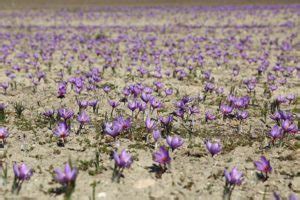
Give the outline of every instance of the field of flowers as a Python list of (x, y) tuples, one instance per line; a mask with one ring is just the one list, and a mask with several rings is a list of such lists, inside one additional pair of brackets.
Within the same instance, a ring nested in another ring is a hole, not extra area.
[(233, 6), (211, 7), (182, 6), (124, 7), (99, 7), (59, 9), (0, 10), (0, 199), (189, 199), (298, 199), (300, 191), (300, 136), (298, 128), (300, 124), (300, 5), (270, 6)]

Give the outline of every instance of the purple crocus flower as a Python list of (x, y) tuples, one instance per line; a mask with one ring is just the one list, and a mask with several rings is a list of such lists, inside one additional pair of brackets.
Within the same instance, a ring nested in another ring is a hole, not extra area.
[(235, 108), (243, 108), (245, 106), (245, 102), (243, 98), (235, 98), (233, 102), (232, 102)]
[(247, 119), (249, 115), (249, 112), (247, 111), (238, 111), (236, 115), (237, 119), (242, 120)]
[(223, 115), (227, 116), (228, 115), (233, 111), (233, 107), (226, 105), (222, 104), (220, 107), (220, 111), (224, 114)]
[(199, 109), (195, 106), (191, 106), (188, 108), (189, 110), (190, 115), (199, 114), (200, 113)]
[(15, 163), (14, 162), (13, 168), (14, 174), (16, 179), (21, 180), (19, 181), (29, 180), (30, 178), (33, 174), (33, 173), (32, 169), (28, 168), (25, 163), (23, 163), (19, 165), (18, 165)]
[(153, 154), (153, 160), (161, 165), (165, 165), (170, 163), (171, 161), (171, 159), (169, 155), (169, 151), (167, 150), (166, 149), (164, 146), (161, 146), (158, 151)]
[(229, 173), (225, 168), (224, 173), (226, 181), (227, 184), (232, 185), (240, 185), (242, 183), (243, 179), (243, 174), (237, 170), (237, 167), (234, 167)]
[(208, 121), (212, 121), (216, 119), (216, 116), (212, 113), (210, 112), (212, 111), (206, 111), (205, 116), (205, 120)]
[(158, 81), (155, 81), (154, 84), (156, 87), (156, 89), (157, 91), (164, 87), (164, 84)]
[(89, 106), (91, 106), (92, 107), (94, 112), (95, 112), (97, 108), (98, 100), (92, 100), (90, 101), (89, 102)]
[(271, 115), (270, 118), (276, 121), (280, 121), (281, 120), (281, 116), (280, 112), (277, 111)]
[(276, 101), (280, 104), (288, 102), (287, 101), (286, 97), (281, 95), (279, 95), (276, 99)]
[(116, 123), (121, 127), (121, 131), (123, 131), (127, 130), (131, 127), (132, 123), (130, 118), (126, 118), (125, 120), (122, 116), (119, 117), (114, 120), (114, 123)]
[(212, 92), (213, 91), (215, 87), (213, 83), (208, 82), (206, 83), (204, 88), (205, 92)]
[(159, 130), (154, 130), (152, 133), (153, 138), (156, 143), (159, 139), (160, 137), (161, 139), (161, 131)]
[(65, 120), (65, 121), (73, 117), (74, 113), (73, 111), (65, 108), (62, 108), (58, 110), (58, 112), (59, 116)]
[(46, 117), (50, 118), (54, 116), (55, 111), (53, 110), (48, 110), (44, 112), (43, 111), (43, 115)]
[(77, 101), (77, 103), (79, 107), (80, 111), (82, 109), (86, 109), (89, 105), (90, 102), (85, 100), (81, 100), (83, 101)]
[(144, 102), (137, 102), (137, 107), (140, 113), (141, 112), (142, 112), (146, 110), (147, 108), (147, 104)]
[(267, 178), (267, 174), (271, 172), (272, 171), (272, 167), (271, 167), (269, 159), (268, 161), (265, 156), (261, 156), (260, 161), (255, 161), (254, 164), (255, 165), (257, 170), (262, 172), (266, 174), (266, 176)]
[(98, 100), (92, 100), (90, 101), (89, 102), (89, 106), (92, 106), (90, 107), (95, 108), (97, 106), (98, 102)]
[(149, 132), (155, 128), (156, 126), (155, 122), (153, 119), (152, 121), (150, 117), (147, 117), (145, 123), (146, 128)]
[(150, 106), (154, 109), (161, 108), (163, 106), (161, 102), (158, 100), (154, 98), (151, 98), (150, 101)]
[(288, 200), (299, 200), (299, 199), (296, 194), (292, 193), (291, 193), (288, 198)]
[(87, 114), (87, 113), (83, 111), (83, 112), (80, 113), (77, 118), (78, 122), (82, 125), (86, 124), (90, 122), (90, 118)]
[(67, 162), (63, 171), (59, 169), (56, 169), (54, 170), (55, 174), (55, 180), (59, 183), (65, 186), (72, 184), (74, 184), (76, 180), (78, 172), (77, 168), (73, 168), (73, 170)]
[(159, 117), (160, 122), (164, 125), (167, 126), (171, 124), (173, 120), (173, 116), (171, 115), (168, 116), (164, 118), (165, 117)]
[(108, 100), (109, 104), (113, 109), (117, 107), (118, 105), (119, 107), (119, 102), (112, 100)]
[(168, 136), (167, 137), (166, 141), (169, 146), (171, 147), (172, 151), (173, 151), (183, 145), (184, 142), (182, 138), (178, 136), (172, 136), (174, 137)]
[(69, 137), (69, 129), (66, 123), (64, 122), (60, 122), (57, 126), (55, 130), (54, 129), (53, 134), (60, 138), (62, 138), (63, 142), (68, 135)]
[(0, 103), (0, 112), (4, 112), (4, 111), (7, 106), (8, 105), (3, 104), (5, 103)]
[(206, 148), (210, 153), (212, 156), (212, 157), (217, 154), (221, 152), (222, 148), (220, 143), (219, 142), (213, 143), (211, 143), (211, 142), (207, 140), (208, 141), (205, 141)]
[(0, 84), (0, 87), (2, 87), (4, 91), (5, 95), (9, 86), (9, 83), (8, 82), (4, 82)]
[(293, 103), (291, 102), (295, 101), (296, 97), (294, 94), (288, 94), (286, 97), (286, 99), (290, 102), (288, 103)]
[(269, 117), (274, 120), (279, 122), (281, 120), (292, 120), (293, 118), (292, 114), (288, 112), (282, 111), (277, 111), (272, 115)]
[(137, 108), (137, 102), (136, 101), (132, 101), (128, 103), (128, 107), (133, 113)]
[(106, 134), (107, 134), (114, 138), (120, 134), (122, 130), (122, 128), (120, 124), (118, 123), (106, 123), (105, 126), (105, 130), (104, 130)]
[(111, 90), (110, 86), (107, 85), (103, 87), (103, 91), (106, 93), (109, 93)]
[(298, 132), (298, 128), (296, 124), (295, 124), (290, 120), (286, 120), (282, 122), (282, 128), (284, 132), (289, 133), (296, 133)]
[(169, 89), (165, 89), (165, 95), (168, 96), (172, 95), (173, 93), (173, 89), (171, 88), (167, 88)]
[(114, 152), (114, 155), (113, 155), (115, 162), (116, 165), (121, 168), (129, 168), (131, 166), (132, 162), (133, 162), (132, 157), (131, 155), (127, 153), (125, 149), (123, 149), (119, 155), (117, 152)]
[(152, 94), (142, 93), (141, 95), (141, 99), (146, 103), (150, 101), (150, 99), (154, 98), (150, 95)]
[(274, 140), (282, 137), (283, 136), (283, 132), (282, 128), (277, 125), (273, 126), (273, 127), (269, 133), (269, 136), (271, 136), (273, 140), (274, 142)]
[(9, 133), (7, 129), (8, 128), (0, 127), (0, 139), (4, 142), (7, 137), (9, 136)]
[(281, 200), (281, 198), (279, 192), (273, 192), (273, 196), (274, 200)]
[(66, 89), (67, 89), (66, 87), (66, 83), (60, 83), (58, 87), (58, 96), (56, 97), (60, 98), (64, 98), (66, 94)]
[[(279, 192), (274, 192), (273, 195), (274, 200), (282, 200), (281, 196), (280, 196)], [(292, 193), (288, 196), (288, 200), (299, 200), (299, 198), (293, 193)]]

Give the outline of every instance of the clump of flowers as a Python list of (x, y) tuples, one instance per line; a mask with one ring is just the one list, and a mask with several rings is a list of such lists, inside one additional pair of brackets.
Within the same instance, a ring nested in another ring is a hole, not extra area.
[(126, 131), (131, 128), (131, 123), (132, 123), (130, 118), (125, 119), (121, 116), (119, 117), (118, 117), (112, 122), (108, 122), (104, 124), (104, 133), (114, 138), (115, 139), (122, 131)]

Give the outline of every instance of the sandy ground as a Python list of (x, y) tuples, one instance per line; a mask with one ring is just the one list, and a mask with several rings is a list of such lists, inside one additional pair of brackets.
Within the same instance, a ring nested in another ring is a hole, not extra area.
[[(77, 11), (33, 10), (21, 17), (14, 13), (24, 13), (20, 10), (7, 10), (0, 12), (0, 33), (23, 34), (24, 38), (18, 41), (15, 52), (33, 51), (29, 49), (29, 38), (33, 38), (38, 33), (48, 37), (61, 34), (66, 38), (54, 54), (50, 72), (45, 62), (41, 62), (39, 67), (47, 73), (46, 81), (37, 86), (37, 91), (33, 93), (33, 88), (24, 71), (16, 72), (17, 89), (9, 88), (7, 94), (0, 93), (0, 103), (7, 103), (7, 118), (1, 125), (9, 128), (10, 135), (5, 146), (0, 149), (0, 159), (8, 165), (8, 184), (0, 187), (1, 199), (63, 199), (63, 195), (56, 195), (48, 191), (59, 186), (53, 179), (53, 169), (64, 165), (69, 160), (80, 169), (73, 199), (93, 199), (91, 183), (96, 183), (95, 192), (96, 199), (221, 199), (225, 182), (223, 174), (224, 168), (238, 167), (246, 176), (242, 185), (235, 188), (232, 199), (271, 199), (274, 191), (278, 191), (285, 197), (292, 192), (300, 194), (300, 139), (295, 136), (281, 145), (266, 149), (269, 140), (266, 136), (274, 122), (268, 117), (266, 122), (262, 122), (261, 110), (265, 102), (269, 102), (280, 94), (293, 93), (300, 97), (299, 78), (295, 75), (288, 79), (288, 83), (275, 91), (269, 100), (263, 94), (264, 80), (258, 82), (256, 90), (256, 104), (249, 107), (250, 117), (242, 126), (242, 132), (236, 133), (236, 122), (219, 119), (206, 125), (203, 121), (205, 111), (211, 109), (216, 113), (219, 97), (214, 94), (209, 94), (205, 103), (199, 104), (200, 114), (196, 116), (196, 122), (191, 139), (178, 122), (174, 123), (174, 133), (181, 135), (185, 140), (184, 146), (171, 153), (172, 159), (171, 168), (159, 178), (150, 170), (153, 165), (152, 154), (155, 150), (143, 141), (133, 140), (124, 134), (120, 139), (120, 148), (127, 148), (134, 157), (134, 162), (131, 168), (124, 171), (124, 177), (119, 184), (110, 182), (114, 163), (111, 157), (113, 140), (101, 133), (101, 125), (110, 108), (107, 102), (108, 98), (120, 99), (123, 87), (129, 83), (133, 83), (132, 77), (127, 74), (126, 69), (131, 64), (126, 55), (126, 46), (130, 41), (119, 42), (118, 47), (122, 55), (119, 68), (115, 74), (109, 69), (101, 74), (102, 80), (99, 86), (110, 83), (115, 89), (108, 96), (100, 89), (93, 92), (84, 91), (78, 98), (83, 99), (99, 99), (99, 113), (93, 113), (91, 109), (87, 109), (92, 121), (79, 136), (74, 134), (78, 127), (75, 118), (72, 127), (72, 132), (65, 147), (59, 147), (56, 139), (41, 113), (50, 108), (58, 109), (65, 106), (78, 111), (75, 99), (76, 95), (69, 87), (67, 97), (61, 100), (56, 97), (59, 79), (57, 74), (63, 69), (66, 75), (65, 80), (70, 77), (63, 66), (62, 53), (72, 48), (71, 37), (75, 34), (89, 39), (100, 33), (111, 39), (115, 39), (121, 34), (126, 34), (136, 40), (135, 34), (144, 39), (152, 35), (157, 35), (157, 46), (167, 49), (163, 44), (170, 38), (176, 41), (191, 36), (206, 36), (210, 39), (201, 44), (201, 48), (205, 49), (205, 45), (220, 42), (220, 49), (224, 48), (224, 38), (234, 33), (238, 39), (251, 35), (253, 40), (249, 55), (260, 56), (264, 50), (259, 48), (260, 39), (283, 40), (292, 33), (298, 34), (293, 44), (298, 44), (288, 55), (297, 57), (296, 61), (286, 62), (286, 66), (299, 66), (300, 49), (299, 48), (299, 9), (282, 9), (276, 13), (270, 10), (264, 10), (261, 15), (254, 11), (233, 11), (229, 13), (216, 10), (207, 12), (202, 10), (192, 12), (188, 9), (173, 9), (137, 8), (132, 11), (116, 9), (93, 11), (94, 15), (90, 16), (86, 13), (80, 18)], [(223, 87), (227, 95), (231, 87), (235, 85), (238, 95), (248, 94), (246, 88), (238, 85), (246, 78), (256, 75), (257, 63), (249, 63), (239, 58), (231, 59), (221, 67), (217, 67), (214, 59), (208, 56), (202, 70), (211, 70), (217, 87)], [(196, 76), (181, 80), (174, 78), (163, 77), (161, 81), (167, 86), (178, 90), (178, 95), (173, 95), (164, 99), (165, 108), (160, 115), (168, 114), (174, 107), (174, 103), (185, 95), (196, 97), (203, 93), (203, 84), (200, 70)], [(13, 179), (12, 163), (16, 162), (24, 162), (34, 169), (34, 174), (30, 180), (24, 183), (19, 196), (11, 194), (10, 189)], [(270, 159), (274, 170), (266, 182), (258, 180), (253, 162), (263, 155)], [(213, 158), (209, 156), (203, 144), (206, 138), (220, 139), (224, 148), (221, 154)], [(78, 47), (80, 52), (86, 52), (91, 58), (96, 60), (94, 65), (102, 69), (105, 61), (88, 50), (86, 43)], [(77, 68), (85, 73), (89, 68), (88, 63), (79, 61), (76, 53), (73, 64), (72, 75)], [(22, 102), (26, 109), (20, 119), (16, 117), (13, 103)], [(270, 66), (274, 66), (280, 50), (271, 47), (269, 59)], [(136, 134), (146, 134), (143, 128), (143, 115), (136, 119)], [(150, 86), (156, 79), (155, 77), (143, 78), (137, 75), (133, 82), (141, 82)], [(93, 163), (96, 150), (100, 153), (100, 171), (96, 173)], [(4, 73), (10, 66), (0, 63), (0, 82), (8, 80)], [(299, 115), (299, 103), (287, 105), (283, 108)], [(234, 79), (230, 78), (233, 65), (239, 65), (241, 69), (240, 75)], [(131, 114), (122, 103), (116, 111), (126, 116)], [(295, 23), (294, 28), (279, 27), (288, 20)], [(116, 49), (108, 43), (99, 43), (97, 47)], [(169, 71), (168, 61), (162, 63), (163, 72)], [(239, 25), (250, 25), (249, 29), (235, 29)], [(16, 59), (12, 63), (22, 66), (27, 65)], [(169, 27), (164, 34), (160, 30), (165, 24)], [(184, 58), (177, 52), (179, 63), (184, 62)], [(266, 27), (250, 27), (255, 22)], [(193, 45), (193, 41), (188, 41), (185, 46), (189, 47)], [(6, 41), (2, 38), (1, 43), (5, 45)], [(148, 30), (144, 27), (156, 27)], [(151, 64), (148, 69), (155, 69)], [(77, 27), (88, 27), (88, 30)], [(140, 62), (135, 65), (144, 65)], [(173, 47), (178, 51), (178, 46)], [(269, 31), (269, 35), (263, 35)]]

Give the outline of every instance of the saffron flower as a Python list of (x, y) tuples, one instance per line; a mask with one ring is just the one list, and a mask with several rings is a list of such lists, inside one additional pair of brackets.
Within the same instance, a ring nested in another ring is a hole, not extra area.
[(109, 93), (111, 90), (110, 86), (107, 85), (103, 87), (103, 91), (106, 93)]
[(60, 83), (58, 87), (58, 96), (56, 97), (60, 98), (64, 98), (66, 94), (66, 83)]
[(120, 134), (122, 130), (122, 128), (120, 124), (115, 122), (113, 123), (105, 123), (105, 130), (104, 130), (106, 134), (107, 134), (114, 138)]
[(243, 180), (243, 173), (239, 172), (237, 168), (238, 167), (234, 167), (229, 173), (225, 168), (224, 173), (226, 181), (226, 184), (234, 186), (232, 185), (241, 185), (241, 184)]
[(8, 86), (9, 88), (9, 83), (7, 82), (2, 82), (4, 83), (0, 83), (0, 87), (2, 87), (4, 91), (4, 94), (8, 93), (7, 92)]
[(76, 168), (71, 169), (69, 163), (67, 163), (63, 171), (59, 169), (56, 169), (54, 170), (55, 174), (55, 180), (59, 183), (63, 185), (67, 185), (74, 184), (76, 180), (78, 171), (77, 170)]
[(56, 169), (54, 171), (55, 175), (54, 177), (55, 181), (56, 181), (62, 185), (63, 192), (65, 193), (65, 199), (70, 199), (73, 192), (75, 188), (76, 179), (78, 174), (78, 170), (74, 166), (73, 170), (68, 162), (65, 166), (64, 170)]
[(54, 135), (62, 139), (64, 143), (66, 137), (70, 136), (69, 135), (69, 129), (66, 123), (64, 122), (60, 122), (57, 126), (55, 130), (53, 131)]
[(155, 122), (153, 119), (152, 121), (150, 117), (147, 117), (145, 123), (146, 128), (148, 131), (149, 132), (155, 128), (156, 126)]
[(74, 114), (75, 113), (71, 110), (64, 108), (62, 108), (58, 110), (58, 112), (59, 116), (65, 120), (65, 121), (72, 118)]
[(8, 128), (0, 127), (0, 138), (3, 142), (4, 143), (6, 138), (9, 136), (9, 133), (7, 129)]
[(131, 127), (132, 123), (130, 118), (126, 118), (125, 120), (122, 116), (117, 117), (114, 121), (114, 123), (116, 123), (121, 127), (121, 131), (125, 131), (129, 129)]
[(296, 133), (298, 132), (298, 128), (296, 124), (295, 124), (290, 120), (286, 120), (282, 122), (282, 128), (284, 132), (289, 133)]
[(205, 142), (206, 148), (212, 156), (212, 157), (217, 154), (221, 152), (222, 148), (221, 144), (217, 142), (216, 143), (212, 143), (208, 140), (206, 141)]
[(156, 143), (159, 139), (160, 137), (161, 139), (161, 131), (159, 130), (154, 130), (152, 134), (154, 140)]
[(171, 161), (171, 159), (169, 155), (169, 151), (167, 150), (166, 149), (164, 146), (161, 146), (158, 151), (153, 154), (153, 160), (161, 165), (165, 165), (170, 163)]
[(89, 102), (85, 100), (79, 101), (78, 99), (77, 103), (79, 107), (80, 112), (82, 109), (86, 109), (89, 105)]
[(32, 169), (28, 168), (25, 163), (23, 163), (19, 165), (16, 163), (14, 163), (13, 168), (14, 174), (16, 179), (20, 181), (29, 180), (33, 174), (33, 173)]
[(161, 117), (159, 119), (161, 123), (165, 126), (169, 126), (172, 122), (173, 121), (173, 117), (174, 116), (170, 115), (166, 117), (165, 118)]
[(109, 104), (113, 109), (117, 107), (117, 105), (118, 107), (120, 103), (116, 101), (112, 100), (108, 100)]
[(127, 153), (125, 149), (123, 149), (119, 155), (117, 152), (114, 152), (114, 155), (113, 155), (115, 162), (116, 165), (121, 168), (129, 168), (131, 165), (133, 161), (131, 155)]
[(125, 149), (123, 149), (119, 155), (117, 152), (114, 152), (113, 157), (114, 157), (115, 165), (113, 172), (112, 178), (112, 182), (113, 181), (119, 182), (122, 175), (123, 170), (130, 167), (133, 161), (132, 157), (131, 155), (127, 153)]
[(51, 110), (48, 110), (44, 112), (43, 113), (44, 116), (50, 118), (52, 118), (54, 116), (55, 112), (56, 111), (49, 109)]
[(168, 96), (173, 94), (173, 89), (172, 88), (168, 88), (166, 89), (165, 90), (165, 95)]
[(80, 113), (77, 118), (78, 122), (82, 125), (86, 124), (90, 122), (90, 118), (87, 114), (87, 113), (83, 111), (83, 112)]
[(238, 111), (236, 115), (236, 116), (238, 120), (242, 120), (247, 119), (249, 115), (248, 111)]
[(136, 101), (132, 101), (128, 103), (128, 107), (133, 113), (137, 108), (137, 102)]
[(184, 142), (182, 138), (178, 136), (172, 136), (174, 137), (168, 136), (167, 137), (166, 141), (169, 146), (171, 147), (172, 151), (173, 151), (183, 145)]
[(283, 136), (283, 132), (282, 128), (277, 125), (273, 126), (273, 127), (269, 133), (269, 136), (271, 136), (273, 141), (273, 142), (277, 139), (282, 137)]
[(255, 165), (257, 170), (263, 172), (261, 173), (265, 173), (265, 181), (268, 177), (268, 172), (269, 174), (272, 170), (272, 168), (269, 160), (267, 160), (265, 156), (261, 156), (260, 161), (255, 161), (254, 164)]
[(216, 119), (216, 116), (212, 113), (210, 112), (212, 111), (206, 111), (205, 116), (205, 121), (207, 122), (208, 121), (212, 121)]
[(228, 116), (233, 110), (233, 107), (226, 105), (222, 104), (220, 107), (220, 111), (222, 112), (224, 116)]
[(89, 102), (89, 107), (90, 105), (93, 109), (93, 112), (96, 112), (98, 101), (99, 100), (92, 100), (90, 101)]
[(12, 187), (12, 192), (18, 194), (21, 189), (22, 185), (25, 180), (29, 180), (33, 174), (33, 170), (27, 167), (25, 163), (21, 163), (19, 166), (17, 163), (14, 163), (13, 167), (14, 175), (14, 181)]

